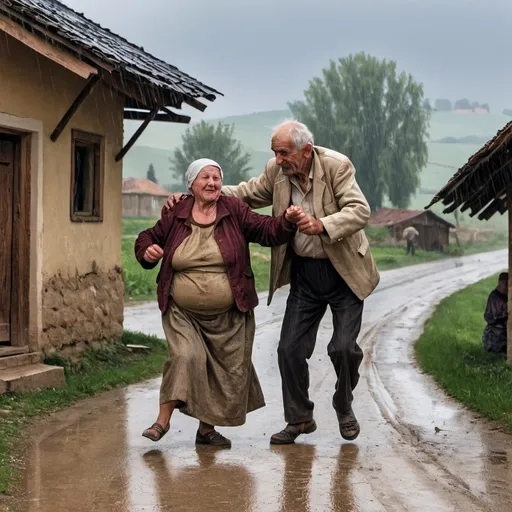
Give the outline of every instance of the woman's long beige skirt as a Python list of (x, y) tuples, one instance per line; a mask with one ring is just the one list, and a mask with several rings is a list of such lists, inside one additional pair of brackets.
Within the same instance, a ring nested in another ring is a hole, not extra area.
[(160, 395), (160, 403), (177, 400), (179, 409), (184, 413), (206, 423), (217, 426), (237, 426), (245, 423), (247, 413), (266, 406), (259, 381), (252, 363), (252, 352), (255, 330), (254, 312), (242, 313), (234, 307), (226, 312), (210, 316), (200, 315), (181, 309), (173, 302), (163, 317), (163, 325), (169, 348), (169, 358), (164, 367)]

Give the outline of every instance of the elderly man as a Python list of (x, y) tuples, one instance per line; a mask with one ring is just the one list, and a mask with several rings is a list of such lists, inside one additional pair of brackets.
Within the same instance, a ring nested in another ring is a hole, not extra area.
[[(302, 207), (304, 212), (298, 224), (299, 229), (292, 243), (272, 248), (268, 304), (277, 288), (291, 282), (278, 349), (286, 427), (271, 437), (272, 444), (292, 444), (299, 435), (313, 433), (317, 427), (313, 417), (314, 404), (309, 397), (309, 373), (307, 360), (313, 355), (319, 325), (329, 305), (332, 313), (334, 331), (327, 349), (337, 376), (333, 404), (338, 419), (341, 436), (347, 440), (353, 440), (359, 435), (360, 427), (352, 408), (353, 392), (359, 380), (359, 367), (364, 355), (357, 342), (362, 320), (363, 301), (375, 288), (379, 281), (379, 275), (363, 230), (370, 216), (370, 208), (355, 179), (355, 169), (350, 160), (340, 153), (314, 145), (313, 135), (304, 124), (291, 120), (280, 125), (273, 131), (271, 147), (275, 155), (267, 164), (263, 174), (239, 185), (223, 187), (223, 194), (238, 197), (255, 209), (273, 205), (273, 215), (279, 216), (291, 205)], [(168, 202), (171, 207), (178, 197), (171, 197)]]

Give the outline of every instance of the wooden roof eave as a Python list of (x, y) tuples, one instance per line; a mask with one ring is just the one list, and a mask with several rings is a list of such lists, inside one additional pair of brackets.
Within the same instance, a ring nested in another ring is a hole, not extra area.
[[(0, 3), (0, 11), (4, 13), (10, 20), (18, 25), (25, 30), (30, 33), (24, 26), (30, 27), (34, 36), (38, 33), (45, 37), (39, 38), (43, 41), (46, 39), (49, 45), (51, 40), (73, 53), (77, 59), (83, 62), (88, 62), (111, 73), (115, 69), (113, 65), (104, 61), (62, 37), (30, 19), (1, 2)], [(55, 44), (51, 46), (57, 47)]]
[[(100, 81), (116, 92), (124, 96), (126, 102), (124, 118), (144, 121), (132, 137), (116, 156), (116, 161), (120, 161), (144, 131), (152, 120), (189, 124), (191, 118), (171, 111), (166, 107), (180, 108), (185, 103), (202, 112), (207, 108), (205, 104), (187, 94), (155, 85), (140, 78), (136, 79), (129, 71), (124, 71), (104, 62), (56, 34), (35, 23), (19, 13), (0, 2), (0, 29), (38, 53), (46, 57), (81, 77), (87, 80), (84, 86), (52, 132), (50, 137), (53, 142), (57, 140), (78, 109)], [(138, 104), (139, 108), (129, 108), (134, 103)], [(29, 26), (31, 31), (24, 27)]]

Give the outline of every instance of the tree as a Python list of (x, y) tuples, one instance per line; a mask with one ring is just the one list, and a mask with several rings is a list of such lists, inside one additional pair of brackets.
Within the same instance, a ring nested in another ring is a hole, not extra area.
[(440, 111), (451, 111), (452, 109), (452, 104), (450, 100), (448, 99), (436, 99), (435, 104), (435, 110)]
[(153, 164), (151, 163), (150, 162), (149, 167), (147, 173), (147, 178), (148, 180), (153, 182), (153, 183), (157, 184), (158, 182)]
[(428, 111), (431, 112), (432, 110), (432, 106), (429, 99), (425, 99), (423, 103), (423, 108)]
[(200, 123), (188, 128), (182, 138), (182, 146), (174, 151), (174, 156), (170, 159), (172, 175), (185, 187), (184, 175), (191, 161), (201, 158), (210, 158), (218, 162), (222, 168), (224, 176), (223, 184), (237, 184), (246, 179), (251, 169), (251, 154), (245, 151), (241, 143), (234, 138), (234, 125), (227, 125), (221, 122), (216, 125), (202, 120)]
[(480, 106), (481, 109), (486, 110), (489, 114), (490, 110), (490, 106), (486, 103), (482, 104)]
[(464, 98), (464, 99), (457, 100), (455, 103), (454, 109), (457, 110), (471, 110), (472, 108), (470, 101), (468, 99)]
[(512, 109), (504, 109), (502, 113), (504, 114), (502, 115), (506, 115), (512, 117)]
[(296, 118), (309, 126), (319, 145), (343, 152), (352, 160), (357, 170), (357, 180), (373, 210), (381, 208), (386, 194), (395, 207), (406, 207), (419, 185), (420, 170), (426, 165), (428, 151), (425, 141), (430, 113), (422, 108), (423, 98), (423, 87), (414, 80), (412, 76), (405, 73), (397, 74), (396, 62), (376, 59), (363, 53), (339, 59), (323, 70), (323, 78), (314, 78), (305, 92), (305, 100), (291, 103), (289, 107)]

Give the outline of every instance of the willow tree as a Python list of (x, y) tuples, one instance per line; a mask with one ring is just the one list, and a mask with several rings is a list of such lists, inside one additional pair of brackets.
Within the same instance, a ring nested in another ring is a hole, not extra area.
[(314, 134), (316, 143), (346, 154), (353, 162), (357, 171), (356, 177), (372, 208), (381, 208), (386, 195), (395, 207), (406, 208), (419, 185), (421, 169), (427, 164), (428, 151), (426, 141), (430, 112), (423, 107), (424, 94), (422, 84), (416, 82), (412, 76), (403, 72), (398, 75), (395, 62), (377, 59), (364, 53), (358, 53), (331, 63), (323, 72), (322, 78), (313, 78), (304, 94), (304, 100), (290, 103), (289, 107), (296, 118), (308, 125)]

